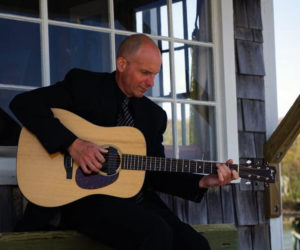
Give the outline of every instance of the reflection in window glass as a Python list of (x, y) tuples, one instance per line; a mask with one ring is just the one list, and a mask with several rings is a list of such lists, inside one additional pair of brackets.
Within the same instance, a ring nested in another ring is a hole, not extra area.
[(211, 5), (209, 0), (173, 0), (172, 8), (174, 37), (184, 39), (190, 40), (194, 40), (208, 42), (212, 40), (211, 29)]
[(71, 0), (65, 1), (52, 1), (48, 0), (48, 5), (49, 19), (52, 19), (60, 21), (65, 21), (80, 24), (96, 26), (107, 27), (109, 26), (108, 10), (109, 10), (108, 4), (108, 0), (102, 1), (104, 0), (85, 0), (69, 1)]
[[(162, 52), (162, 64), (160, 72), (155, 76), (154, 81), (154, 86), (151, 88), (149, 88), (145, 95), (147, 96), (154, 97), (171, 97), (170, 75), (169, 54), (169, 43), (165, 41), (158, 40), (154, 40), (154, 41), (158, 46)], [(115, 39), (116, 43), (116, 56), (117, 54), (117, 50), (122, 41), (127, 37), (123, 35), (116, 35)], [(164, 53), (164, 49), (165, 51), (167, 53)]]
[(187, 159), (216, 160), (216, 152), (215, 137), (216, 139), (215, 130), (215, 111), (214, 107), (196, 105), (186, 104), (177, 104), (178, 132), (179, 154), (179, 158)]
[(16, 1), (10, 1), (0, 0), (0, 13), (4, 13), (11, 14), (26, 16), (33, 17), (39, 17), (39, 0)]
[(15, 95), (16, 95), (22, 92), (20, 91), (11, 90), (1, 89), (0, 94), (0, 109), (10, 116), (12, 118), (17, 121), (16, 117), (13, 114), (10, 110), (9, 108), (9, 104)]
[(0, 83), (5, 84), (41, 86), (41, 59), (40, 36), (40, 26), (39, 24), (24, 22), (9, 20), (0, 18), (0, 28), (1, 32), (0, 47)]
[(77, 68), (85, 69), (98, 72), (111, 72), (111, 62), (109, 38), (109, 34), (96, 32), (77, 29), (53, 26), (49, 26), (50, 54), (50, 62), (51, 82), (54, 83), (63, 79), (66, 73), (71, 69), (76, 67)]
[(3, 146), (16, 146), (18, 143), (19, 136), (21, 128), (20, 124), (17, 121), (17, 120), (8, 107), (10, 102), (14, 96), (20, 92), (9, 90), (1, 90), (0, 93), (0, 147)]
[(189, 45), (176, 43), (174, 46), (175, 48), (174, 54), (175, 58), (174, 62), (175, 68), (176, 92), (177, 98), (191, 99), (205, 101), (209, 101), (214, 100), (214, 81), (213, 77), (212, 56), (212, 49), (193, 45), (194, 46)]
[(115, 28), (118, 29), (130, 31), (135, 31), (141, 33), (145, 33), (155, 35), (159, 35), (168, 36), (168, 30), (167, 7), (167, 0), (157, 1), (147, 1), (146, 5), (144, 1), (125, 0), (114, 0), (114, 6)]

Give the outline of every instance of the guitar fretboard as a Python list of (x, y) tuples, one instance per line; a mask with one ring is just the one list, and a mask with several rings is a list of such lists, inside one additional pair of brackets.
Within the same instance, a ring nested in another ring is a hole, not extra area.
[[(208, 174), (217, 173), (217, 165), (216, 167), (217, 162), (203, 161), (198, 161), (178, 159), (157, 157), (123, 154), (122, 157), (122, 162), (121, 169), (136, 170), (158, 171), (167, 172), (172, 172), (204, 174)], [(238, 171), (238, 165), (232, 164), (227, 164), (228, 168), (234, 169)]]

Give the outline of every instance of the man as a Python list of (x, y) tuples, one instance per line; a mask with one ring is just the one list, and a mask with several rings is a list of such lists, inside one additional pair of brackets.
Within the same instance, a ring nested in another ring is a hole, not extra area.
[[(124, 99), (129, 101), (127, 109), (130, 116), (127, 121), (142, 132), (145, 137), (148, 156), (164, 156), (164, 149), (162, 143), (167, 119), (166, 114), (160, 107), (144, 96), (147, 89), (153, 86), (155, 75), (159, 72), (161, 65), (161, 54), (155, 43), (145, 35), (140, 34), (130, 36), (123, 41), (119, 48), (116, 63), (116, 72), (110, 73), (96, 73), (75, 69), (70, 71), (63, 81), (51, 86), (24, 93), (14, 98), (11, 104), (11, 108), (20, 121), (35, 134), (49, 153), (68, 151), (85, 174), (97, 173), (102, 166), (106, 149), (77, 137), (54, 118), (50, 108), (55, 107), (69, 110), (97, 125), (106, 126), (127, 125), (122, 116), (126, 111), (122, 110)], [(173, 173), (167, 173), (147, 172), (144, 185), (139, 194), (132, 198), (124, 199), (101, 195), (89, 196), (61, 208), (62, 212), (64, 225), (80, 231), (94, 238), (99, 239), (118, 249), (149, 249), (153, 250), (166, 249), (209, 249), (209, 245), (205, 239), (188, 225), (181, 222), (165, 205), (156, 194), (156, 190), (199, 202), (208, 187), (227, 184), (233, 179), (239, 178), (237, 172), (231, 170), (223, 164), (218, 166), (218, 175), (203, 176)], [(43, 210), (31, 205), (39, 213)]]

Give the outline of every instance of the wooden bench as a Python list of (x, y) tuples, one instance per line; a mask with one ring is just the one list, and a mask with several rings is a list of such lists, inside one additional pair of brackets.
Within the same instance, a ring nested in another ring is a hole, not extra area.
[[(10, 233), (0, 233), (0, 249), (11, 250), (61, 250), (111, 250), (113, 249), (99, 242), (77, 232), (73, 231), (49, 231), (45, 232), (32, 232)], [(208, 225), (195, 225), (194, 228), (208, 239), (212, 249), (219, 250), (226, 249), (234, 250), (238, 249), (237, 230), (235, 226), (230, 224), (212, 224)]]

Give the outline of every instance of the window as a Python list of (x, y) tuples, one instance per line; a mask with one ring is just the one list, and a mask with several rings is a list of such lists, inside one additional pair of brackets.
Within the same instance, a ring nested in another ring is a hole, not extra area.
[[(20, 92), (52, 84), (62, 79), (71, 68), (77, 67), (95, 71), (112, 71), (115, 67), (116, 48), (125, 37), (136, 32), (149, 34), (161, 49), (163, 62), (161, 72), (155, 77), (155, 86), (145, 94), (165, 109), (168, 115), (168, 123), (164, 141), (167, 156), (190, 159), (223, 160), (231, 152), (237, 151), (237, 136), (230, 142), (229, 133), (236, 133), (236, 103), (227, 101), (229, 97), (235, 99), (235, 79), (226, 77), (230, 74), (234, 75), (234, 57), (232, 25), (232, 3), (226, 4), (216, 0), (146, 0), (141, 1), (127, 0), (90, 0), (62, 1), (32, 0), (13, 4), (0, 0), (0, 30), (1, 34), (0, 49), (2, 57), (0, 59), (0, 107), (12, 116), (7, 105), (14, 95)], [(226, 55), (228, 43), (232, 45)], [(228, 65), (223, 64), (226, 58)], [(231, 119), (227, 119), (228, 113)]]

